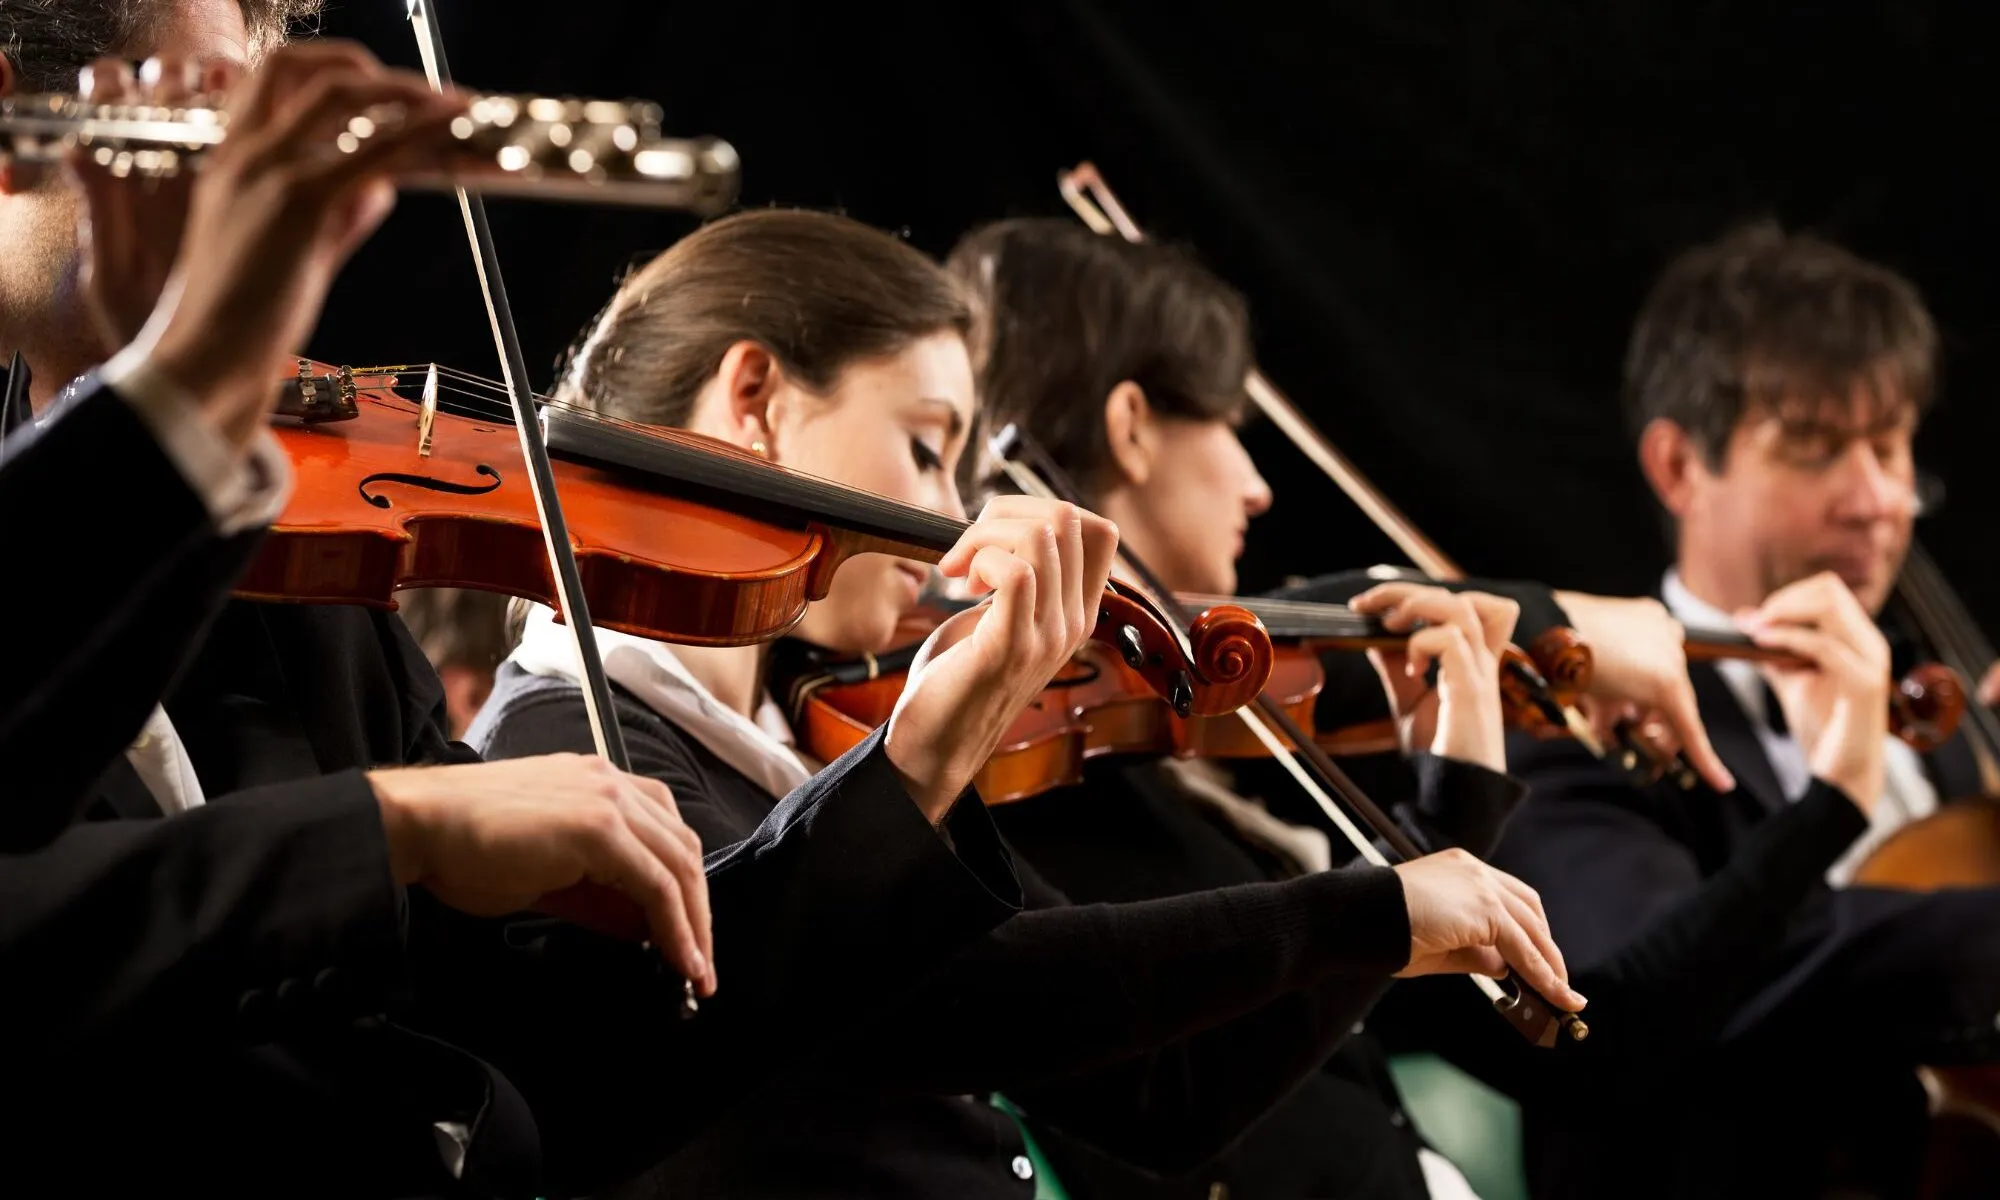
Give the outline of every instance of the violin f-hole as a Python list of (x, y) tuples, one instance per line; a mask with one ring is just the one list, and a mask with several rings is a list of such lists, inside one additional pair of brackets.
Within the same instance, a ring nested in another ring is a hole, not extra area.
[(377, 484), (402, 484), (431, 491), (456, 495), (475, 496), (486, 494), (498, 489), (502, 483), (502, 477), (495, 468), (483, 463), (475, 466), (475, 473), (492, 481), (485, 484), (462, 484), (427, 476), (389, 472), (370, 475), (359, 481), (358, 490), (364, 501), (375, 507), (385, 509), (391, 507), (391, 501), (387, 495), (371, 494), (370, 487)]

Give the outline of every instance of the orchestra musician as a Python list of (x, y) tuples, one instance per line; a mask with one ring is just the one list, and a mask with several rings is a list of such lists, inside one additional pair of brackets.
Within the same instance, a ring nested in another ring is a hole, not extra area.
[[(388, 210), (397, 171), (436, 166), (457, 101), (341, 42), (278, 46), (284, 20), (310, 6), (230, 0), (52, 1), (0, 9), (8, 86), (84, 77), (89, 98), (170, 103), (199, 88), (226, 88), (232, 130), (188, 190), (113, 178), (79, 161), (81, 207), (67, 179), (10, 168), (0, 180), (0, 345), (30, 363), (40, 429), (17, 439), (2, 487), (49, 486), (36, 508), (104, 476), (159, 485), (114, 533), (80, 519), (41, 531), (122, 563), (141, 536), (150, 548), (126, 568), (164, 604), (96, 598), (42, 631), (50, 656), (10, 656), (5, 733), (12, 751), (0, 949), (7, 966), (8, 1080), (20, 1096), (0, 1176), (31, 1190), (101, 1193), (180, 1185), (212, 1195), (570, 1195), (600, 1182), (574, 1170), (653, 1161), (782, 1056), (840, 1031), (1016, 908), (1019, 887), (981, 805), (956, 803), (971, 773), (956, 752), (996, 738), (1013, 715), (994, 698), (1031, 692), (1074, 647), (991, 632), (982, 657), (943, 647), (897, 724), (774, 804), (771, 817), (708, 866), (664, 786), (575, 754), (485, 764), (444, 735), (438, 680), (394, 614), (345, 607), (222, 602), (288, 487), (289, 468), (266, 444), (272, 371), (305, 341), (333, 271)], [(647, 917), (658, 951), (517, 913), (546, 894), (591, 881), (623, 890)], [(406, 108), (399, 130), (350, 155), (327, 151), (350, 117), (391, 100)], [(757, 969), (718, 993), (707, 915), (761, 952)], [(709, 1000), (694, 1022), (678, 1022), (683, 975)], [(121, 576), (98, 566), (87, 579), (116, 594)], [(123, 60), (152, 58), (135, 80)]]
[[(1234, 434), (1251, 352), (1243, 299), (1173, 247), (1101, 237), (1066, 221), (1024, 219), (996, 222), (966, 235), (947, 264), (974, 295), (974, 360), (987, 420), (1022, 427), (1121, 528), (1121, 537), (1176, 591), (1230, 592), (1246, 525), (1272, 506), (1272, 495)], [(1598, 1018), (1590, 1041), (1552, 1054), (1528, 1047), (1457, 991), (1419, 1000), (1398, 986), (1359, 1033), (1227, 1154), (1175, 1179), (1155, 1180), (1052, 1129), (1040, 1129), (1073, 1191), (1094, 1196), (1305, 1196), (1464, 1197), (1473, 1193), (1460, 1171), (1424, 1143), (1404, 1112), (1374, 1029), (1390, 1025), (1399, 1048), (1474, 1049), (1483, 1073), (1508, 1086), (1530, 1085), (1587, 1100), (1604, 1080), (1640, 1075), (1676, 1053), (1679, 1033), (1716, 970), (1734, 967), (1742, 943), (1775, 924), (1766, 895), (1801, 872), (1784, 840), (1762, 840), (1725, 888), (1686, 904), (1664, 905), (1631, 925), (1630, 946), (1574, 977)], [(1273, 771), (1244, 762), (1228, 775), (1199, 762), (1117, 769), (1145, 788), (1093, 790), (1084, 803), (1039, 796), (995, 810), (1004, 833), (1025, 859), (1078, 900), (1127, 901), (1254, 879), (1295, 876), (1347, 861), (1349, 850)], [(1446, 655), (1436, 688), (1427, 690), (1395, 657), (1376, 654), (1357, 683), (1353, 655), (1327, 656), (1329, 688), (1317, 704), (1322, 729), (1380, 711), (1385, 697), (1401, 714), (1418, 797), (1398, 814), (1420, 845), (1488, 853), (1523, 793), (1491, 746), (1453, 739), (1452, 714), (1479, 696)], [(1589, 700), (1658, 713), (1690, 745), (1704, 745), (1678, 626), (1649, 602), (1474, 581), (1467, 588), (1502, 587), (1537, 631), (1568, 623), (1587, 634), (1598, 664)], [(1493, 611), (1494, 597), (1403, 583), (1378, 585), (1358, 571), (1290, 588), (1292, 594), (1343, 597), (1400, 625), (1414, 615), (1449, 629), (1455, 613)], [(1463, 646), (1490, 685), (1494, 649), (1514, 628), (1512, 603), (1494, 627), (1464, 626)], [(1720, 763), (1703, 761), (1705, 777), (1728, 782)], [(1237, 790), (1249, 778), (1261, 803)]]
[[(1074, 905), (1018, 861), (1029, 908), (943, 964), (905, 1003), (887, 1004), (846, 1046), (759, 1093), (622, 1195), (1031, 1196), (1046, 1185), (1015, 1112), (1024, 1109), (1110, 1152), (1165, 1169), (1184, 1168), (1222, 1147), (1314, 1068), (1395, 974), (1497, 969), (1503, 958), (1568, 1008), (1584, 1003), (1564, 986), (1560, 953), (1540, 937), (1531, 897), (1469, 856), (1448, 851), (1388, 869), (1361, 868), (1112, 905)], [(963, 297), (939, 266), (887, 234), (830, 214), (772, 209), (739, 214), (704, 226), (631, 276), (581, 340), (554, 399), (628, 422), (693, 429), (801, 471), (957, 515), (956, 466), (978, 422)], [(817, 768), (798, 751), (767, 686), (771, 655), (765, 647), (680, 647), (606, 633), (606, 660), (636, 768), (669, 783), (684, 815), (707, 841), (731, 841), (767, 819), (775, 800)], [(578, 748), (590, 740), (576, 669), (549, 610), (535, 611), (470, 736), (490, 756)], [(876, 555), (850, 563), (795, 630), (798, 640), (846, 655), (887, 651), (930, 574), (923, 564)], [(1099, 580), (1110, 569), (1111, 526), (1067, 504), (1019, 496), (993, 499), (981, 519), (1045, 557), (1090, 555)], [(976, 636), (1031, 602), (1040, 623), (1084, 599), (1039, 591), (1015, 599), (981, 552), (946, 557), (941, 572), (997, 594), (993, 606), (952, 617)], [(1471, 667), (1470, 702), (1440, 718), (1444, 738), (1500, 753), (1495, 672)], [(1443, 771), (1438, 787), (1507, 788), (1490, 770)], [(741, 941), (718, 948), (730, 973), (757, 970), (758, 947)], [(1092, 810), (1127, 802), (1073, 787), (1051, 801)], [(922, 688), (933, 666), (918, 665), (905, 689)], [(1455, 689), (1468, 660), (1455, 657), (1446, 669)], [(1453, 630), (1484, 637), (1459, 614)]]
[(1730, 792), (1635, 786), (1559, 743), (1518, 744), (1509, 755), (1533, 791), (1505, 832), (1495, 858), (1538, 886), (1565, 947), (1583, 965), (1620, 953), (1651, 912), (1728, 885), (1753, 842), (1781, 821), (1816, 869), (1768, 899), (1787, 915), (1783, 931), (1735, 977), (1713, 980), (1725, 1020), (1676, 1066), (1664, 1064), (1638, 1087), (1605, 1089), (1586, 1104), (1529, 1104), (1529, 1163), (1536, 1196), (1891, 1197), (1914, 1195), (1927, 1103), (1912, 1066), (2000, 1059), (2000, 892), (1984, 887), (1924, 894), (1847, 885), (1855, 864), (1891, 830), (1979, 787), (1963, 737), (1922, 756), (1886, 733), (1890, 648), (1875, 623), (1909, 547), (1916, 501), (1912, 437), (1935, 387), (1938, 334), (1914, 286), (1893, 272), (1816, 238), (1760, 223), (1682, 253), (1660, 276), (1637, 318), (1625, 366), (1624, 396), (1643, 473), (1671, 522), (1675, 555), (1660, 600), (1689, 626), (1739, 628), (1812, 664), (1794, 669), (1726, 663), (1693, 667), (1702, 715), (1738, 786)]

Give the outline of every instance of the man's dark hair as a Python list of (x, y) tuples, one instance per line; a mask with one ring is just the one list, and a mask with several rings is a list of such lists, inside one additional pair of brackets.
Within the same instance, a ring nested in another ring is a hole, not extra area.
[(970, 343), (984, 420), (997, 427), (1016, 422), (1093, 495), (1111, 462), (1103, 403), (1115, 385), (1128, 380), (1142, 387), (1153, 410), (1168, 416), (1202, 420), (1235, 419), (1248, 400), (1243, 386), (1253, 359), (1246, 305), (1240, 295), (1181, 250), (1151, 242), (1135, 244), (1059, 219), (1015, 219), (985, 225), (962, 238), (945, 265), (972, 296), (974, 323)]
[[(15, 69), (17, 92), (73, 91), (80, 69), (97, 58), (123, 53), (144, 44), (175, 0), (0, 0), (0, 49)], [(294, 24), (319, 13), (324, 0), (238, 0), (250, 35), (249, 52), (254, 56), (281, 42)]]
[(1783, 405), (1844, 406), (1860, 393), (1881, 410), (1908, 407), (1920, 416), (1931, 403), (1936, 375), (1938, 332), (1916, 288), (1900, 275), (1815, 236), (1787, 233), (1774, 222), (1759, 222), (1737, 228), (1719, 239), (1684, 252), (1664, 270), (1640, 311), (1624, 365), (1623, 402), (1635, 437), (1652, 419), (1668, 419), (1686, 430), (1712, 466), (1718, 463), (1737, 424), (1753, 410), (1776, 411)]

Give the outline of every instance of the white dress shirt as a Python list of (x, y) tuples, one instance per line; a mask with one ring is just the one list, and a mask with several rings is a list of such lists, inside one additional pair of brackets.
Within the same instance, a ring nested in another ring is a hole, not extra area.
[[(1935, 812), (1939, 800), (1916, 752), (1896, 737), (1887, 736), (1883, 794), (1870, 815), (1870, 827), (1828, 871), (1827, 880), (1835, 887), (1851, 882), (1855, 869), (1886, 839), (1904, 824)], [(1797, 801), (1809, 787), (1812, 778), (1804, 749), (1790, 734), (1775, 731), (1765, 710), (1766, 690), (1759, 668), (1748, 661), (1732, 660), (1716, 663), (1716, 668), (1749, 717), (1788, 801)], [(1663, 580), (1662, 597), (1671, 613), (1686, 625), (1717, 630), (1734, 630), (1732, 617), (1691, 593), (1675, 571), (1670, 569)]]
[[(724, 703), (701, 684), (667, 644), (595, 626), (594, 631), (607, 678), (632, 692), (638, 699), (775, 798), (782, 798), (806, 781), (811, 773), (799, 754), (782, 710), (766, 693), (762, 695), (754, 721)], [(578, 680), (579, 674), (573, 635), (566, 625), (556, 623), (553, 609), (533, 604), (510, 661), (532, 674)]]
[[(99, 379), (126, 401), (156, 438), (165, 454), (201, 499), (222, 534), (229, 535), (270, 523), (283, 510), (294, 480), (288, 460), (268, 430), (259, 430), (246, 455), (234, 450), (201, 410), (199, 400), (153, 367), (142, 350), (129, 346), (100, 368)], [(163, 707), (156, 705), (135, 742), (126, 750), (127, 758), (167, 815), (183, 812), (204, 802), (203, 792), (186, 751)]]

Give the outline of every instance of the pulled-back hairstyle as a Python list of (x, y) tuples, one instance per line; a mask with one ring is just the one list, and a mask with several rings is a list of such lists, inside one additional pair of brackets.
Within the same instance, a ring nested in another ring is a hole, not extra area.
[(971, 317), (961, 293), (935, 262), (895, 237), (846, 217), (814, 211), (769, 209), (741, 213), (710, 223), (657, 256), (627, 279), (571, 352), (554, 398), (622, 420), (665, 426), (685, 426), (698, 396), (733, 344), (749, 340), (769, 350), (791, 377), (810, 391), (825, 392), (852, 363), (895, 353), (921, 338), (945, 331), (968, 332)]
[(1747, 413), (1788, 404), (1845, 406), (1859, 390), (1879, 409), (1908, 404), (1921, 416), (1933, 399), (1938, 333), (1917, 289), (1899, 274), (1816, 237), (1787, 233), (1774, 223), (1761, 222), (1736, 228), (1716, 241), (1687, 250), (1670, 264), (1655, 283), (1638, 316), (1624, 366), (1623, 402), (1634, 436), (1655, 418), (1671, 420), (1689, 433), (1712, 467), (1718, 464), (1734, 429)]
[[(97, 58), (131, 52), (153, 34), (177, 0), (5, 0), (0, 3), (0, 49), (17, 72), (17, 92), (72, 91), (81, 68)], [(319, 13), (323, 0), (238, 0), (250, 37), (248, 49), (253, 58), (282, 42), (293, 25)]]
[(1103, 402), (1116, 385), (1129, 380), (1142, 388), (1152, 409), (1168, 416), (1205, 420), (1237, 418), (1246, 400), (1244, 383), (1253, 360), (1247, 313), (1242, 297), (1180, 250), (1154, 243), (1130, 243), (1061, 219), (1014, 219), (985, 225), (960, 240), (945, 264), (972, 299), (974, 322), (970, 345), (984, 421), (996, 428), (1015, 422), (1061, 463), (1092, 498), (1103, 484), (1111, 462)]

